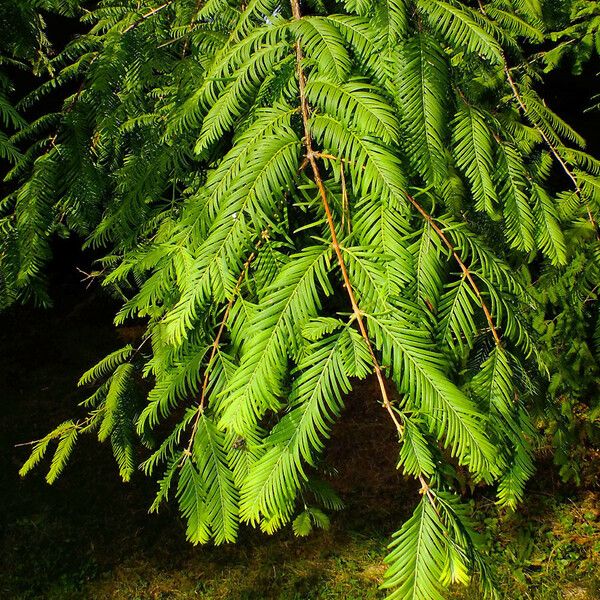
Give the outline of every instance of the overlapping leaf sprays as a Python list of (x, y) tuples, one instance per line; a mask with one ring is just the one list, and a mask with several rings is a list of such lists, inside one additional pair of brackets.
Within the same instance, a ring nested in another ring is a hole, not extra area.
[[(354, 378), (377, 377), (383, 406), (399, 436), (399, 468), (417, 481), (422, 496), (414, 514), (393, 538), (386, 584), (392, 598), (440, 599), (444, 586), (478, 573), (485, 588), (493, 589), (475, 530), (456, 491), (459, 468), (476, 482), (496, 487), (501, 506), (516, 507), (533, 472), (531, 407), (537, 405), (548, 365), (532, 324), (540, 311), (531, 265), (559, 273), (584, 251), (597, 257), (598, 163), (582, 151), (583, 139), (549, 109), (535, 91), (537, 70), (522, 50), (544, 40), (544, 7), (535, 2), (500, 0), (482, 3), (435, 0), (346, 1), (342, 2), (255, 0), (242, 4), (225, 0), (175, 0), (158, 4), (104, 2), (85, 18), (93, 28), (55, 59), (58, 80), (81, 76), (84, 82), (68, 103), (48, 152), (29, 168), (30, 179), (10, 198), (16, 217), (14, 253), (22, 282), (37, 276), (40, 265), (19, 250), (34, 239), (42, 244), (58, 220), (111, 252), (104, 260), (104, 283), (127, 297), (116, 323), (138, 316), (148, 323), (142, 344), (119, 349), (83, 376), (81, 384), (97, 381), (85, 420), (63, 424), (37, 444), (23, 472), (37, 464), (53, 439), (59, 439), (49, 479), (60, 474), (78, 435), (89, 432), (111, 442), (124, 480), (135, 471), (136, 439), (152, 448), (141, 468), (161, 481), (154, 509), (172, 493), (187, 520), (190, 542), (234, 542), (241, 522), (272, 532), (291, 521), (299, 535), (328, 522), (320, 507), (337, 508), (340, 501), (318, 477), (320, 456)], [(564, 175), (566, 189), (556, 196), (547, 184), (554, 169)], [(32, 183), (50, 176), (63, 182), (57, 195)], [(141, 401), (133, 390), (140, 375), (151, 382), (151, 391)], [(22, 225), (42, 204), (45, 216), (32, 229)], [(160, 424), (163, 439), (152, 441)]]

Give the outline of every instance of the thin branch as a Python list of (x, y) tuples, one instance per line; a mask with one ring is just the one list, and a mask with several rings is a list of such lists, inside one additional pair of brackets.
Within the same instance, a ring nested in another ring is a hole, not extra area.
[(502, 348), (501, 340), (497, 330), (494, 324), (492, 316), (470, 271), (458, 254), (454, 246), (448, 239), (442, 229), (436, 223), (432, 216), (428, 214), (422, 206), (409, 194), (405, 191), (405, 195), (409, 201), (427, 221), (450, 251), (458, 264), (478, 299), (482, 308), (496, 344), (500, 348)]
[[(530, 120), (545, 142), (573, 184), (577, 194), (581, 196), (581, 190), (576, 178), (552, 142), (541, 128), (530, 118)], [(523, 111), (528, 117), (529, 111), (521, 95), (505, 61), (504, 64), (504, 70), (507, 80), (515, 98)], [(590, 217), (593, 221), (593, 217), (590, 214)]]
[[(561, 167), (573, 184), (574, 188), (576, 194), (584, 204), (586, 208), (588, 219), (599, 236), (598, 226), (592, 212), (589, 204), (583, 196), (578, 182), (574, 174), (566, 162), (560, 154), (557, 148), (538, 124), (531, 117), (527, 106), (519, 91), (516, 83), (509, 69), (504, 51), (502, 55), (503, 68), (507, 81), (518, 104), (533, 126), (538, 132)], [(487, 15), (485, 8), (481, 0), (478, 0), (479, 11), (485, 16)]]
[(170, 0), (162, 5), (151, 10), (140, 17), (137, 21), (133, 23), (124, 30), (123, 33), (124, 34), (130, 31), (138, 26), (142, 23), (147, 19), (151, 17), (165, 8), (169, 6), (173, 3), (173, 0)]
[[(306, 156), (312, 168), (314, 179), (319, 192), (332, 238), (332, 246), (336, 255), (346, 290), (361, 334), (367, 346), (374, 368), (379, 385), (384, 407), (388, 412), (400, 436), (403, 437), (404, 429), (397, 416), (389, 399), (382, 370), (374, 351), (364, 320), (364, 314), (359, 307), (349, 278), (347, 268), (341, 250), (337, 236), (336, 229), (323, 181), (316, 158), (319, 154), (313, 150), (312, 139), (309, 126), (310, 110), (305, 91), (306, 85), (306, 79), (302, 64), (304, 58), (300, 42), (295, 43), (297, 70), (302, 118), (304, 130), (304, 143), (306, 150)], [(295, 20), (301, 19), (299, 0), (291, 0), (292, 12)]]
[[(102, 406), (87, 417), (72, 423), (71, 427), (65, 429), (63, 433), (70, 430), (75, 429), (79, 431), (84, 431), (93, 420), (100, 414), (106, 411), (106, 406)], [(43, 438), (31, 441), (14, 444), (15, 448), (35, 445), (45, 441), (52, 434), (49, 434)], [(50, 437), (51, 440), (57, 438), (61, 434), (55, 434)]]
[[(428, 222), (442, 241), (451, 252), (453, 256), (478, 299), (487, 321), (497, 346), (502, 349), (500, 336), (494, 324), (492, 315), (484, 300), (480, 290), (475, 282), (471, 272), (460, 257), (454, 246), (448, 239), (441, 228), (435, 222), (432, 216), (428, 214), (420, 204), (408, 193), (404, 192), (406, 197), (409, 201)], [(333, 155), (325, 153), (314, 153), (319, 157), (324, 159), (345, 162), (351, 162)]]
[(190, 34), (193, 30), (195, 21), (201, 9), (203, 4), (202, 0), (197, 0), (196, 2), (195, 11), (191, 19), (186, 33), (186, 37), (182, 51), (182, 59), (186, 55), (189, 45), (189, 38)]
[(188, 444), (184, 453), (184, 457), (191, 455), (191, 450), (197, 431), (201, 415), (204, 413), (210, 373), (217, 353), (220, 345), (222, 336), (224, 332), (231, 310), (236, 299), (248, 270), (251, 264), (256, 258), (258, 249), (262, 243), (262, 239), (265, 239), (266, 235), (263, 231), (263, 238), (256, 244), (256, 250), (252, 252), (244, 264), (231, 296), (227, 305), (216, 336), (212, 344), (212, 350), (206, 367), (201, 390), (201, 395), (190, 437)]
[(440, 516), (438, 508), (435, 501), (435, 496), (432, 491), (431, 487), (422, 475), (419, 475), (418, 478), (421, 485), (420, 494), (422, 495), (426, 495), (430, 503), (434, 509), (437, 515)]

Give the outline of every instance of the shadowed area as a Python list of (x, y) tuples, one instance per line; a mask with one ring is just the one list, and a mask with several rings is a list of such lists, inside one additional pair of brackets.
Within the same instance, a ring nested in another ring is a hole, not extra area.
[[(217, 586), (228, 597), (269, 598), (305, 596), (327, 582), (344, 565), (350, 588), (358, 583), (365, 593), (374, 594), (384, 568), (382, 562), (385, 539), (406, 514), (415, 498), (404, 499), (401, 478), (395, 468), (395, 434), (373, 396), (372, 382), (362, 383), (347, 400), (347, 416), (337, 428), (327, 460), (338, 474), (337, 485), (350, 509), (335, 517), (332, 529), (298, 541), (288, 530), (274, 537), (243, 530), (239, 546), (194, 548), (185, 542), (184, 528), (176, 512), (165, 505), (158, 516), (146, 513), (153, 499), (154, 485), (139, 473), (127, 485), (121, 482), (109, 448), (84, 435), (63, 475), (50, 487), (44, 480), (48, 461), (23, 480), (17, 473), (30, 448), (19, 444), (41, 437), (57, 424), (80, 413), (77, 404), (86, 397), (86, 391), (75, 388), (78, 377), (88, 367), (137, 332), (122, 328), (115, 331), (112, 325), (112, 302), (96, 293), (85, 293), (80, 282), (62, 283), (55, 292), (56, 305), (48, 310), (17, 306), (0, 318), (0, 390), (5, 416), (0, 423), (1, 538), (0, 594), (1, 598), (135, 597), (142, 588), (145, 598), (168, 598)], [(260, 564), (260, 571), (248, 573), (247, 564)], [(113, 596), (114, 586), (124, 586), (119, 596)], [(83, 589), (91, 581), (95, 582), (94, 591)], [(351, 565), (367, 560), (366, 566)]]
[[(53, 295), (57, 304), (48, 310), (17, 306), (0, 318), (0, 391), (4, 415), (0, 422), (0, 595), (1, 599), (182, 599), (186, 598), (231, 599), (383, 598), (384, 593), (378, 590), (385, 568), (383, 561), (390, 535), (408, 515), (418, 496), (418, 484), (405, 480), (396, 469), (397, 449), (396, 432), (378, 401), (376, 381), (358, 382), (347, 400), (343, 418), (335, 427), (325, 460), (336, 475), (333, 482), (346, 504), (345, 510), (332, 516), (332, 527), (303, 539), (293, 538), (289, 528), (273, 537), (243, 529), (239, 545), (194, 547), (185, 542), (184, 527), (174, 506), (165, 505), (158, 516), (146, 513), (154, 495), (154, 484), (138, 473), (128, 485), (120, 481), (109, 447), (83, 436), (63, 476), (51, 487), (43, 481), (47, 462), (24, 480), (17, 473), (30, 448), (21, 444), (40, 437), (60, 422), (79, 414), (77, 404), (87, 395), (76, 387), (77, 378), (94, 362), (140, 332), (131, 328), (112, 328), (113, 302), (97, 292), (85, 290), (75, 274), (61, 274)], [(501, 541), (492, 549), (500, 571), (502, 589), (515, 590), (513, 598), (596, 598), (600, 523), (597, 498), (591, 491), (561, 496), (558, 484), (554, 483), (556, 498), (532, 494), (521, 516), (503, 521), (492, 513), (493, 502), (483, 494), (478, 503), (479, 516)], [(544, 480), (556, 481), (553, 466), (544, 466)], [(468, 598), (479, 598), (475, 592), (466, 592)]]

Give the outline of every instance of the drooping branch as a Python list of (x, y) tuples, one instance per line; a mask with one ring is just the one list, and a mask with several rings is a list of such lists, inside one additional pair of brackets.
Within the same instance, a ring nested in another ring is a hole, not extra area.
[[(386, 387), (382, 369), (376, 356), (370, 339), (364, 319), (364, 314), (358, 305), (354, 291), (348, 273), (336, 232), (336, 228), (326, 191), (317, 161), (318, 153), (314, 152), (309, 124), (310, 116), (310, 109), (305, 91), (306, 87), (306, 78), (302, 64), (304, 59), (301, 43), (297, 41), (295, 46), (301, 110), (304, 132), (304, 143), (306, 150), (306, 157), (312, 169), (314, 181), (317, 186), (332, 239), (332, 245), (341, 271), (344, 284), (359, 330), (367, 346), (378, 382), (384, 408), (387, 410), (398, 432), (399, 436), (403, 436), (404, 428), (392, 406)], [(293, 17), (297, 20), (301, 19), (299, 0), (291, 0)]]
[(197, 409), (195, 418), (188, 444), (184, 452), (184, 456), (191, 456), (191, 451), (197, 431), (200, 419), (205, 409), (210, 373), (214, 364), (214, 360), (220, 346), (222, 337), (229, 318), (230, 313), (251, 264), (256, 258), (258, 249), (262, 243), (262, 239), (258, 241), (255, 251), (253, 251), (244, 264), (228, 303), (222, 318), (216, 335), (211, 347), (211, 353), (205, 370), (199, 403)]
[[(529, 110), (525, 102), (509, 69), (505, 54), (502, 53), (503, 70), (507, 81), (511, 89), (513, 96), (524, 114), (542, 138), (552, 154), (574, 186), (575, 193), (584, 204), (586, 208), (588, 219), (600, 238), (600, 233), (598, 226), (592, 212), (589, 204), (583, 196), (581, 188), (577, 179), (569, 166), (565, 160), (560, 154), (557, 148), (539, 125), (531, 118)], [(479, 11), (485, 16), (487, 15), (483, 2), (478, 0)]]
[(504, 71), (510, 87), (516, 100), (526, 116), (528, 116), (530, 121), (541, 136), (551, 152), (567, 176), (572, 182), (576, 194), (584, 204), (588, 215), (588, 219), (596, 231), (598, 227), (589, 204), (583, 197), (581, 188), (574, 174), (555, 146), (546, 134), (529, 116), (529, 112), (523, 98), (520, 93), (507, 65), (505, 61), (504, 66)]
[[(456, 249), (439, 226), (435, 222), (433, 218), (409, 193), (405, 192), (405, 196), (409, 201), (428, 222), (447, 248), (449, 249), (479, 301), (495, 341), (497, 347), (502, 348), (501, 340), (489, 309), (469, 269), (461, 258)], [(315, 153), (319, 157), (328, 160), (347, 162), (351, 162), (331, 154), (323, 153)]]
[(502, 348), (501, 340), (495, 325), (490, 311), (469, 269), (462, 260), (455, 248), (443, 231), (437, 224), (431, 215), (409, 194), (405, 192), (406, 197), (429, 224), (452, 254), (479, 301), (495, 341), (497, 347)]

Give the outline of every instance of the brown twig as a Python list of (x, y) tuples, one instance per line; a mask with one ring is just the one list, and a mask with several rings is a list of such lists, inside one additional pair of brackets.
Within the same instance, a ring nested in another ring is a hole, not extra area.
[(190, 23), (187, 29), (185, 42), (182, 51), (182, 59), (186, 55), (189, 44), (189, 37), (194, 27), (194, 23), (202, 7), (202, 0), (197, 0), (196, 2), (195, 11), (191, 19), (190, 18)]
[(497, 346), (500, 348), (502, 347), (500, 337), (494, 324), (492, 316), (470, 271), (457, 253), (455, 248), (443, 231), (436, 223), (434, 219), (424, 209), (411, 195), (405, 192), (406, 197), (411, 203), (425, 219), (434, 230), (452, 254), (462, 271), (479, 301)]
[[(262, 242), (262, 238), (256, 246), (256, 250), (252, 252), (244, 264), (241, 272), (227, 305), (216, 336), (212, 344), (212, 350), (206, 367), (201, 390), (201, 395), (189, 442), (184, 452), (184, 456), (191, 456), (191, 451), (201, 416), (204, 412), (211, 369), (214, 363), (214, 359), (218, 351), (225, 328), (232, 308), (236, 298), (240, 290), (244, 279), (251, 264), (256, 257), (258, 249)], [(266, 234), (263, 233), (263, 240)]]
[(133, 23), (124, 30), (123, 33), (126, 33), (137, 27), (147, 19), (151, 17), (165, 8), (169, 6), (173, 3), (173, 0), (169, 0), (160, 6), (153, 9), (141, 16), (137, 21)]
[(351, 161), (350, 161), (346, 159), (340, 158), (331, 154), (320, 152), (315, 152), (316, 156), (320, 158), (334, 161), (347, 162), (351, 164)]
[[(319, 154), (313, 150), (312, 139), (309, 126), (310, 110), (305, 91), (306, 85), (306, 79), (302, 65), (304, 57), (300, 43), (298, 40), (295, 45), (302, 120), (304, 129), (304, 143), (306, 150), (306, 156), (312, 169), (314, 180), (319, 192), (332, 238), (332, 245), (341, 271), (345, 289), (347, 293), (361, 334), (367, 346), (374, 368), (379, 385), (384, 407), (388, 412), (400, 436), (403, 436), (404, 429), (397, 416), (389, 399), (382, 370), (372, 346), (363, 317), (363, 313), (359, 307), (349, 278), (347, 269), (338, 240), (334, 221), (324, 185), (316, 158)], [(297, 20), (301, 19), (299, 0), (291, 0), (293, 17)]]
[(426, 495), (429, 501), (433, 507), (439, 517), (439, 512), (435, 500), (435, 496), (433, 493), (429, 484), (422, 475), (419, 475), (418, 478), (421, 485), (420, 494), (422, 495)]

